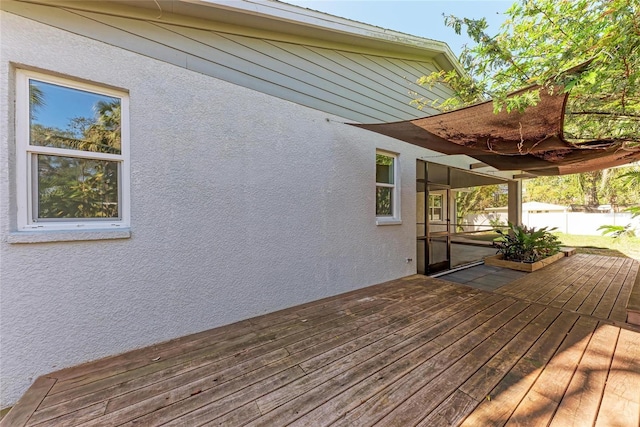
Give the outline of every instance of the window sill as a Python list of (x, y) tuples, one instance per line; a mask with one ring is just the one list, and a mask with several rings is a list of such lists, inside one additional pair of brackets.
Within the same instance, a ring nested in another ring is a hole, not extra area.
[(131, 232), (129, 228), (116, 229), (118, 230), (108, 229), (78, 230), (57, 230), (21, 231), (9, 233), (7, 238), (7, 242), (12, 244), (35, 243), (78, 241), (104, 240), (121, 239), (127, 239), (131, 237)]
[(402, 224), (402, 220), (394, 218), (377, 218), (376, 221), (376, 225), (380, 226), (389, 225), (400, 225)]

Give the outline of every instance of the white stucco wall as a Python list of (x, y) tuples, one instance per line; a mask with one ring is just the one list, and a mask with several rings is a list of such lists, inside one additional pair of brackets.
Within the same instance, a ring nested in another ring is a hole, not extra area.
[[(415, 258), (415, 159), (427, 152), (376, 134), (328, 120), (326, 114), (5, 13), (1, 13), (0, 85), (0, 371), (1, 385), (0, 408), (13, 404), (37, 376), (75, 364), (236, 321), (278, 309), (415, 273), (415, 262), (407, 263), (405, 258)], [(14, 67), (23, 65), (121, 88), (130, 91), (131, 151), (131, 239), (20, 244), (6, 242), (15, 228)], [(375, 148), (400, 152), (403, 225), (375, 226)]]

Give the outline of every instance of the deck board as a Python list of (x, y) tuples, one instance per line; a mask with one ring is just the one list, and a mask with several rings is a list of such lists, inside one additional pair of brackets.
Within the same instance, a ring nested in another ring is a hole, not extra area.
[(525, 328), (521, 329), (515, 337), (489, 360), (485, 363), (468, 379), (459, 387), (461, 391), (474, 398), (479, 402), (486, 398), (491, 399), (490, 395), (491, 391), (512, 368), (523, 355), (540, 337), (558, 317), (560, 313), (558, 310), (545, 308), (547, 309), (537, 317), (529, 324)]
[(620, 329), (607, 325), (600, 325), (594, 333), (581, 359), (554, 417), (550, 427), (564, 427), (585, 425), (594, 425), (601, 401), (613, 354)]
[[(596, 257), (590, 263), (588, 257), (578, 255), (578, 259), (583, 261), (580, 263), (576, 262), (576, 266), (581, 267), (569, 275), (564, 270), (557, 272), (552, 276), (540, 277), (540, 279), (544, 279), (548, 278), (552, 280), (553, 286), (539, 286), (545, 292), (538, 298), (533, 300), (543, 304), (549, 304), (557, 297), (563, 293), (568, 288), (578, 288), (592, 276), (594, 275), (603, 264), (607, 262), (607, 257)], [(557, 285), (553, 282), (559, 282)]]
[(543, 269), (516, 280), (496, 290), (498, 293), (557, 308), (582, 314), (617, 323), (624, 323), (626, 319), (626, 305), (633, 285), (633, 281), (638, 273), (639, 262), (631, 259), (580, 254), (573, 257), (563, 259)]
[[(574, 258), (564, 258), (553, 264), (541, 270), (537, 271), (535, 275), (530, 274), (500, 289), (500, 293), (504, 293), (513, 296), (531, 301), (544, 300), (546, 294), (553, 291), (561, 292), (577, 280), (588, 275), (590, 270), (596, 268), (599, 262), (604, 262), (599, 258), (595, 258), (591, 260), (586, 259), (579, 255)], [(554, 286), (545, 286), (546, 283), (552, 284)]]
[[(278, 347), (283, 343), (290, 343), (302, 338), (306, 338), (321, 331), (326, 327), (332, 327), (345, 321), (351, 321), (350, 314), (358, 313), (364, 314), (352, 304), (348, 303), (332, 316), (325, 315), (326, 322), (322, 323), (307, 316), (298, 319), (298, 323), (303, 326), (301, 330), (295, 323), (287, 322), (289, 329), (283, 329), (282, 324), (278, 324), (272, 329), (267, 329), (267, 334), (257, 334), (253, 332), (220, 342), (215, 342), (199, 348), (189, 344), (184, 346), (182, 352), (168, 354), (162, 353), (153, 353), (161, 358), (157, 363), (149, 364), (149, 358), (143, 366), (125, 364), (117, 369), (109, 371), (100, 370), (101, 374), (92, 377), (83, 377), (82, 383), (76, 383), (75, 387), (71, 387), (53, 394), (45, 399), (41, 407), (45, 408), (74, 397), (88, 394), (111, 385), (118, 385), (130, 378), (138, 378), (168, 368), (169, 372), (163, 371), (168, 376), (172, 376), (170, 371), (178, 364), (184, 365), (187, 371), (200, 366), (205, 366), (218, 361), (220, 368), (231, 366), (241, 363), (247, 355), (249, 360), (255, 354), (263, 354)], [(374, 300), (372, 296), (364, 305), (369, 314), (384, 309), (380, 305), (371, 307)], [(389, 305), (391, 299), (384, 299), (383, 303)], [(241, 355), (237, 356), (236, 351), (243, 351)], [(451, 287), (443, 287), (441, 291), (445, 291)], [(280, 341), (274, 343), (279, 336)], [(308, 331), (313, 328), (312, 334)], [(90, 378), (94, 381), (89, 382)]]
[(640, 425), (640, 387), (640, 364), (638, 360), (640, 356), (640, 333), (630, 331), (622, 329), (619, 335), (612, 363), (607, 380), (604, 394), (596, 422), (596, 426), (610, 426), (614, 425), (627, 426), (635, 426)]
[(542, 370), (549, 362), (578, 318), (575, 314), (565, 312), (560, 315), (536, 342), (515, 365), (486, 396), (472, 413), (465, 418), (461, 425), (467, 427), (490, 425), (504, 425), (509, 419), (526, 394), (539, 377)]
[(640, 331), (624, 322), (624, 308), (639, 269), (637, 260), (578, 254), (517, 279), (493, 292), (417, 275), (331, 297), (70, 368), (40, 377), (0, 425), (56, 426), (165, 425), (333, 426), (405, 425), (555, 425), (639, 426), (640, 414)]
[(640, 277), (640, 262), (634, 261), (619, 293), (618, 298), (617, 298), (609, 315), (609, 319), (619, 322), (625, 322), (627, 318), (627, 303), (629, 300), (635, 283), (638, 283), (637, 277)]
[[(481, 342), (474, 346), (476, 342), (472, 341), (466, 345), (465, 354), (431, 380), (410, 397), (383, 418), (380, 424), (389, 426), (412, 425), (428, 416), (431, 412), (439, 406), (449, 394), (454, 392), (458, 386), (461, 379), (468, 378), (474, 373), (495, 354), (496, 350), (507, 344), (520, 329), (527, 325), (531, 320), (530, 316), (535, 316), (541, 311), (541, 307), (529, 306), (520, 312), (512, 311), (511, 313), (503, 312), (502, 321), (510, 319), (488, 336), (480, 336)], [(514, 309), (523, 307), (514, 304)]]
[(612, 316), (614, 305), (621, 295), (623, 299), (628, 300), (628, 294), (623, 294), (623, 290), (625, 287), (625, 283), (631, 274), (636, 274), (632, 273), (633, 263), (628, 259), (623, 266), (619, 269), (609, 287), (604, 291), (602, 297), (592, 312), (593, 317), (615, 320), (625, 322), (625, 318), (619, 319), (613, 319)]
[[(385, 387), (408, 373), (417, 366), (415, 362), (424, 360), (443, 348), (448, 343), (454, 342), (472, 328), (474, 320), (470, 321), (469, 318), (480, 311), (481, 306), (472, 306), (458, 313), (431, 320), (436, 326), (423, 330), (416, 338), (410, 347), (404, 346), (405, 353), (410, 350), (404, 357), (376, 372), (376, 374), (367, 376), (364, 380), (343, 391), (322, 404), (310, 412), (299, 422), (291, 425), (304, 425), (314, 424), (321, 425), (352, 409), (367, 398), (375, 395)], [(484, 317), (502, 306), (495, 305), (496, 298), (481, 303), (486, 306), (493, 303), (491, 312), (485, 310)]]
[(505, 426), (536, 425), (548, 425), (565, 393), (569, 383), (573, 376), (586, 347), (598, 323), (595, 319), (581, 317), (567, 336), (554, 356), (546, 366), (531, 388), (524, 397)]

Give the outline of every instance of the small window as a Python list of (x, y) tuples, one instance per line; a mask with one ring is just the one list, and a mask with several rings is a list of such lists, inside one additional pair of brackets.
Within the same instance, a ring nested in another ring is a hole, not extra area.
[(128, 99), (126, 94), (47, 75), (19, 70), (17, 74), (17, 122), (18, 224), (20, 229), (53, 229), (104, 228), (128, 225), (128, 164), (127, 160), (128, 138)]
[(443, 217), (442, 213), (443, 205), (443, 198), (441, 194), (430, 194), (429, 197), (429, 221), (442, 221)]
[(399, 219), (399, 200), (397, 188), (398, 167), (397, 156), (393, 154), (382, 152), (376, 152), (376, 217), (379, 219)]

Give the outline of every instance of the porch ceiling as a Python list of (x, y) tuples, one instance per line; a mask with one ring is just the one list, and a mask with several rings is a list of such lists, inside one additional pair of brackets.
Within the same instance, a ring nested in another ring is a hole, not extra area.
[[(450, 112), (412, 120), (377, 124), (351, 124), (356, 126), (446, 154), (462, 154), (470, 156), (499, 170), (521, 170), (537, 175), (562, 175), (603, 169), (640, 161), (640, 146), (630, 147), (615, 139), (597, 140), (576, 144), (566, 140), (563, 134), (563, 123), (568, 94), (561, 90), (555, 90), (553, 94), (541, 89), (539, 103), (523, 112), (506, 112), (494, 113), (492, 100)], [(529, 87), (513, 93), (518, 95), (535, 87)]]

